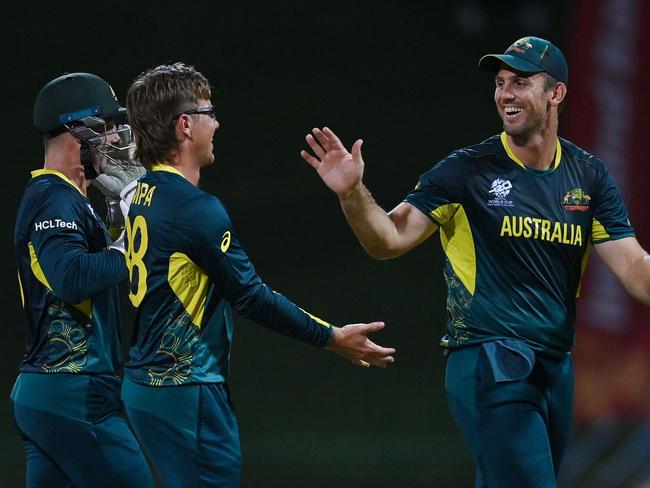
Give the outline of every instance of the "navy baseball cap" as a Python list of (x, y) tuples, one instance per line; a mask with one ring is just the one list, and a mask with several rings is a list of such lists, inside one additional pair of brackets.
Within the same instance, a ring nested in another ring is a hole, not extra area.
[(515, 41), (503, 54), (488, 54), (479, 59), (479, 68), (495, 73), (499, 70), (501, 62), (520, 72), (527, 73), (533, 73), (546, 72), (561, 83), (568, 84), (568, 65), (562, 52), (549, 41), (538, 37), (528, 36)]

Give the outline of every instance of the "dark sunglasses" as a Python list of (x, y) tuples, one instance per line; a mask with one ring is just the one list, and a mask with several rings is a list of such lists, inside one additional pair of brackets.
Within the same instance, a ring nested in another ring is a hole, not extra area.
[(176, 119), (182, 115), (187, 115), (202, 114), (207, 115), (213, 119), (216, 120), (215, 106), (210, 106), (206, 107), (189, 110), (180, 113), (172, 118), (172, 121)]

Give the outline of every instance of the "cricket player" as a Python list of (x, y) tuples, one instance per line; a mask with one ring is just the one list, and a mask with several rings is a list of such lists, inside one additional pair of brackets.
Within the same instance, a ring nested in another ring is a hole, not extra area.
[(27, 487), (78, 487), (153, 486), (152, 478), (141, 451), (125, 420), (120, 415), (120, 379), (117, 374), (120, 363), (119, 317), (117, 283), (128, 277), (123, 252), (113, 245), (106, 228), (87, 198), (88, 183), (105, 169), (110, 159), (125, 148), (123, 143), (128, 127), (115, 125), (126, 112), (105, 80), (90, 73), (70, 73), (52, 80), (40, 92), (34, 104), (34, 125), (42, 135), (45, 147), (44, 168), (33, 172), (19, 207), (15, 230), (15, 246), (21, 297), (28, 324), (26, 350), (11, 397), (13, 418), (23, 438), (27, 461)]
[(263, 283), (244, 251), (226, 209), (219, 200), (198, 187), (201, 169), (214, 162), (212, 138), (219, 126), (211, 100), (211, 90), (208, 80), (192, 67), (178, 63), (147, 70), (135, 79), (127, 94), (127, 107), (135, 138), (135, 156), (149, 171), (137, 182), (126, 221), (126, 255), (130, 284), (129, 298), (137, 309), (134, 340), (126, 367), (122, 396), (131, 422), (166, 486), (181, 487), (207, 486), (239, 487), (241, 455), (237, 422), (227, 384), (233, 328), (231, 310), (285, 335), (318, 347), (326, 347), (361, 366), (385, 366), (392, 362), (394, 349), (381, 347), (368, 340), (367, 334), (381, 329), (384, 323), (355, 324), (337, 328), (305, 311)]
[(401, 256), (440, 229), (440, 239), (447, 259), (444, 274), (448, 289), (448, 314), (447, 333), (440, 342), (448, 357), (445, 383), (450, 410), (477, 464), (476, 487), (554, 487), (571, 425), (573, 390), (571, 351), (574, 342), (576, 300), (590, 247), (594, 248), (635, 299), (650, 304), (650, 260), (635, 238), (622, 198), (602, 161), (557, 135), (559, 110), (567, 94), (568, 68), (562, 52), (549, 41), (535, 37), (517, 39), (503, 54), (489, 54), (480, 59), (480, 67), (494, 74), (496, 109), (503, 122), (503, 132), (473, 146), (454, 151), (421, 176), (414, 190), (388, 214), (379, 207), (363, 183), (362, 140), (355, 141), (350, 154), (331, 129), (315, 130), (306, 139), (315, 156), (303, 150), (302, 157), (315, 168), (326, 185), (337, 194), (346, 217), (364, 249), (377, 260)]

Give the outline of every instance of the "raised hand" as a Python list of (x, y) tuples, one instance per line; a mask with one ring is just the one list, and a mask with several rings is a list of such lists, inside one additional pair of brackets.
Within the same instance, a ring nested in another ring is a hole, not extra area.
[(353, 145), (351, 153), (346, 149), (338, 137), (328, 127), (321, 129), (315, 128), (306, 137), (306, 141), (316, 157), (303, 149), (300, 154), (302, 158), (315, 168), (325, 184), (338, 195), (343, 195), (351, 191), (361, 184), (363, 174), (364, 164), (361, 153), (362, 139), (357, 140)]
[(368, 339), (367, 335), (372, 332), (376, 332), (384, 328), (384, 322), (350, 324), (341, 328), (333, 327), (333, 334), (327, 347), (358, 366), (367, 367), (371, 365), (385, 368), (395, 360), (392, 355), (396, 352), (394, 348), (386, 348), (378, 345)]

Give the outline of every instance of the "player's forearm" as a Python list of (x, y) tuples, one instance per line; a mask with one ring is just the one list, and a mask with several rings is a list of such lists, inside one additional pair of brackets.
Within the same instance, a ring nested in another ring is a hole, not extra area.
[(332, 334), (332, 328), (330, 324), (306, 312), (282, 295), (272, 290), (266, 285), (261, 282), (257, 282), (246, 288), (241, 290), (236, 297), (231, 297), (229, 300), (234, 309), (241, 315), (282, 334), (303, 342), (319, 347), (326, 346)]
[(633, 298), (646, 305), (650, 306), (650, 255), (645, 254), (629, 265), (627, 276), (622, 280), (624, 285)]
[(338, 195), (344, 213), (349, 224), (365, 251), (372, 257), (376, 259), (387, 259), (398, 256), (402, 253), (398, 247), (399, 239), (397, 228), (386, 212), (376, 203), (369, 190), (361, 183), (357, 188), (344, 195)]
[(61, 277), (57, 286), (53, 283), (55, 294), (64, 301), (68, 303), (78, 303), (99, 293), (125, 279), (128, 274), (124, 257), (119, 251), (112, 250), (93, 253), (80, 253), (68, 259), (62, 258), (56, 267), (60, 268), (54, 274)]

